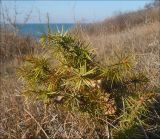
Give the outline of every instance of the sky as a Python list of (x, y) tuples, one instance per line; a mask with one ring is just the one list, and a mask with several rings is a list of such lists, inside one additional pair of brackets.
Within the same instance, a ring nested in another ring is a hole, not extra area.
[(107, 18), (120, 12), (124, 12), (135, 11), (144, 7), (144, 5), (151, 2), (151, 0), (120, 0), (111, 0), (101, 1), (95, 0), (91, 1), (80, 0), (82, 1), (66, 0), (62, 1), (50, 0), (36, 0), (16, 1), (2, 0), (1, 3), (1, 8), (2, 12), (6, 13), (6, 9), (9, 16), (11, 20), (14, 20), (15, 10), (16, 9), (17, 16), (16, 17), (16, 22), (19, 23), (24, 23), (27, 18), (29, 17), (29, 18), (26, 23), (46, 23), (47, 21), (47, 15), (48, 13), (50, 23), (68, 23), (83, 22), (88, 23), (93, 22), (102, 21)]

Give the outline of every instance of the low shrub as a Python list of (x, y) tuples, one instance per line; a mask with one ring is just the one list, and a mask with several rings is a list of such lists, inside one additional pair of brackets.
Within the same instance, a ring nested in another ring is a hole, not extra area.
[(152, 101), (156, 94), (153, 90), (153, 88), (147, 87), (150, 81), (144, 72), (136, 71), (136, 62), (133, 55), (121, 53), (122, 52), (117, 53), (104, 64), (96, 59), (96, 55), (90, 44), (83, 42), (74, 36), (67, 33), (48, 33), (47, 35), (43, 35), (40, 41), (45, 50), (45, 52), (38, 55), (26, 55), (24, 64), (18, 69), (18, 73), (23, 80), (25, 89), (24, 89), (23, 93), (28, 101), (33, 103), (38, 100), (42, 101), (47, 105), (54, 104), (56, 108), (62, 111), (65, 111), (76, 114), (80, 114), (84, 118), (91, 118), (95, 124), (104, 127), (100, 129), (106, 131), (106, 137), (125, 138), (131, 138), (137, 131), (140, 137), (146, 137), (147, 133), (145, 130), (147, 123), (144, 122), (145, 116), (147, 114), (148, 106)]

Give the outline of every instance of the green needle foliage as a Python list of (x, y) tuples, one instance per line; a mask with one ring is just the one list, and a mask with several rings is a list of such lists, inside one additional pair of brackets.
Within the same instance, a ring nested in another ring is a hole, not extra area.
[[(126, 54), (115, 54), (113, 58), (112, 56), (106, 65), (102, 64), (96, 60), (96, 56), (90, 45), (67, 33), (51, 33), (42, 36), (40, 41), (43, 47), (48, 51), (48, 55), (42, 54), (38, 56), (34, 55), (27, 56), (23, 65), (18, 70), (19, 75), (24, 81), (24, 86), (25, 88), (23, 94), (32, 102), (37, 100), (41, 100), (48, 104), (53, 103), (58, 107), (56, 108), (63, 110), (88, 116), (96, 120), (97, 118), (102, 119), (111, 118), (109, 119), (116, 122), (111, 123), (114, 125), (111, 129), (116, 138), (127, 138), (131, 136), (134, 131), (138, 131), (143, 125), (143, 121), (140, 120), (142, 115), (147, 109), (147, 101), (152, 99), (151, 95), (154, 96), (154, 92), (152, 92), (147, 87), (150, 80), (142, 73), (136, 71), (135, 66), (134, 57)], [(116, 126), (119, 128), (114, 128)], [(142, 136), (143, 132), (141, 132)]]

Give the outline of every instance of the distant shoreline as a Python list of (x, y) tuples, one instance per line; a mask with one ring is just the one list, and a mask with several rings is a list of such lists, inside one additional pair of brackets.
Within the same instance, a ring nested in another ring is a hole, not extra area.
[[(17, 24), (17, 26), (20, 31), (20, 33), (24, 34), (25, 35), (30, 35), (34, 37), (39, 37), (43, 34), (48, 32), (48, 24)], [(75, 24), (71, 24), (70, 22), (70, 24), (66, 23), (60, 23), (58, 24), (49, 24), (49, 26), (51, 30), (51, 31), (56, 32), (59, 30), (61, 31), (62, 30), (66, 31), (73, 27), (74, 27)]]
[[(48, 24), (46, 23), (30, 23), (24, 24), (20, 23), (19, 25), (19, 23), (15, 25), (18, 29), (20, 33), (20, 34), (25, 35), (27, 35), (38, 38), (45, 33), (49, 32), (48, 31)], [(58, 30), (60, 31), (64, 30), (62, 31), (66, 31), (74, 27), (75, 24), (73, 23), (54, 23), (52, 24), (53, 23), (49, 24), (49, 26), (52, 32), (57, 32)], [(6, 24), (3, 26), (10, 26), (10, 24)]]

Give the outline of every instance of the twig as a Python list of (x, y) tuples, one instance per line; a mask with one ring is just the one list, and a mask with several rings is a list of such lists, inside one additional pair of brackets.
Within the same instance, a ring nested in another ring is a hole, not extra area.
[(140, 124), (140, 126), (144, 133), (146, 139), (150, 139), (149, 138), (146, 133), (145, 129), (143, 127), (141, 122), (139, 118), (137, 116), (137, 119)]
[(30, 115), (30, 116), (36, 123), (40, 128), (46, 137), (48, 139), (49, 139), (48, 135), (47, 134), (44, 130), (40, 124), (34, 117), (30, 112), (25, 109), (24, 109), (27, 114)]

